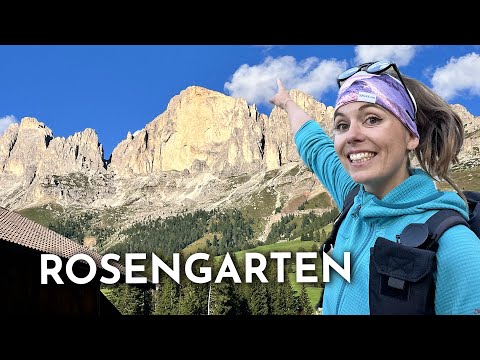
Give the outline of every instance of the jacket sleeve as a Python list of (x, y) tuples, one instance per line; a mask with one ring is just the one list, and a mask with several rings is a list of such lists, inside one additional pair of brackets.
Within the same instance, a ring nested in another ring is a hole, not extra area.
[(439, 239), (439, 247), (437, 253), (436, 291), (435, 296), (435, 308), (436, 314), (455, 314), (459, 315), (480, 314), (480, 240), (470, 229), (463, 225), (457, 225), (446, 231)]
[(340, 210), (343, 206), (343, 201), (350, 190), (355, 186), (354, 182), (345, 170), (334, 150), (334, 143), (316, 121), (309, 120), (295, 133), (294, 140), (299, 154), (304, 162), (310, 170), (312, 170), (317, 177), (333, 198)]

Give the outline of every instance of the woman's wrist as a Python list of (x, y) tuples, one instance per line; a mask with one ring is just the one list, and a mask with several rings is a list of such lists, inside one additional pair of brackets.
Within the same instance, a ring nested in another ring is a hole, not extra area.
[(287, 99), (283, 104), (283, 108), (286, 112), (286, 106), (289, 101), (293, 101), (292, 102), (294, 101), (291, 99)]

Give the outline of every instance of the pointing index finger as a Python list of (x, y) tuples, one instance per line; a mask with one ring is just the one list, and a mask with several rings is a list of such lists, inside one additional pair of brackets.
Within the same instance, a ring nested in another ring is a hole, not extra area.
[(280, 79), (277, 78), (277, 83), (279, 90), (282, 89), (284, 89), (285, 88), (283, 84)]

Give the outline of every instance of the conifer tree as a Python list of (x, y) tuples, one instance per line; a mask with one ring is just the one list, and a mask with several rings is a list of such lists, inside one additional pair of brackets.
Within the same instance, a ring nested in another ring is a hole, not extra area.
[(136, 286), (130, 285), (127, 284), (124, 288), (123, 307), (122, 314), (127, 315), (143, 315), (144, 305), (144, 291)]
[(285, 298), (285, 314), (288, 315), (292, 315), (296, 314), (297, 303), (295, 295), (295, 292), (292, 287), (289, 279), (288, 274), (285, 278), (285, 282), (281, 285), (284, 290)]
[(265, 271), (265, 275), (268, 281), (266, 285), (269, 302), (269, 313), (274, 314), (278, 313), (277, 309), (283, 307), (282, 302), (284, 301), (280, 297), (279, 290), (278, 275), (277, 262), (268, 262)]
[(154, 313), (158, 315), (169, 315), (178, 314), (179, 287), (179, 285), (172, 279), (168, 276), (164, 276), (161, 280), (157, 290), (156, 291), (155, 304), (155, 308)]
[[(233, 315), (241, 313), (241, 301), (238, 295), (237, 285), (231, 277), (224, 278), (218, 283), (214, 283), (220, 266), (222, 264), (225, 257), (222, 257), (220, 261), (216, 264), (212, 264), (213, 270), (213, 279), (209, 286), (210, 294), (210, 315)], [(242, 279), (242, 274), (238, 271), (239, 269), (237, 258), (234, 254), (229, 254), (233, 264)]]
[(139, 289), (142, 291), (143, 303), (142, 311), (142, 315), (152, 315), (153, 313), (153, 305), (154, 307), (153, 300), (153, 290), (145, 288), (143, 289)]
[(125, 284), (119, 284), (121, 285), (114, 286), (108, 297), (114, 306), (119, 310), (122, 315), (145, 315), (150, 313), (151, 305), (149, 302), (150, 299), (148, 294), (148, 290), (131, 285)]
[(200, 305), (201, 303), (196, 290), (195, 286), (191, 282), (187, 282), (186, 284), (181, 287), (181, 294), (178, 305), (178, 314), (183, 315), (197, 315), (201, 314), (202, 310)]
[(320, 242), (322, 243), (326, 241), (327, 237), (326, 233), (324, 229), (322, 229), (320, 237)]
[(229, 315), (234, 314), (235, 310), (232, 305), (233, 287), (227, 282), (213, 283), (212, 281), (211, 285), (210, 302), (210, 315)]
[(313, 310), (306, 290), (306, 286), (305, 283), (302, 283), (301, 291), (298, 302), (298, 308), (299, 314), (304, 315), (311, 315), (313, 314)]
[(251, 298), (249, 302), (249, 307), (252, 315), (267, 315), (270, 313), (269, 308), (269, 301), (267, 289), (267, 284), (263, 283), (254, 280), (251, 285), (252, 287), (252, 293)]
[(272, 313), (275, 315), (282, 315), (287, 313), (286, 298), (285, 288), (282, 284), (278, 284), (277, 290), (274, 296), (272, 303)]

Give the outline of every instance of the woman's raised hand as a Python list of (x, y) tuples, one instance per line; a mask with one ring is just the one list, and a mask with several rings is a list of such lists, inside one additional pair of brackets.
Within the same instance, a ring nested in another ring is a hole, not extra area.
[(280, 79), (277, 79), (277, 83), (278, 87), (277, 93), (269, 100), (272, 104), (281, 108), (281, 109), (285, 109), (286, 102), (293, 99), (291, 99), (288, 91), (284, 86)]

